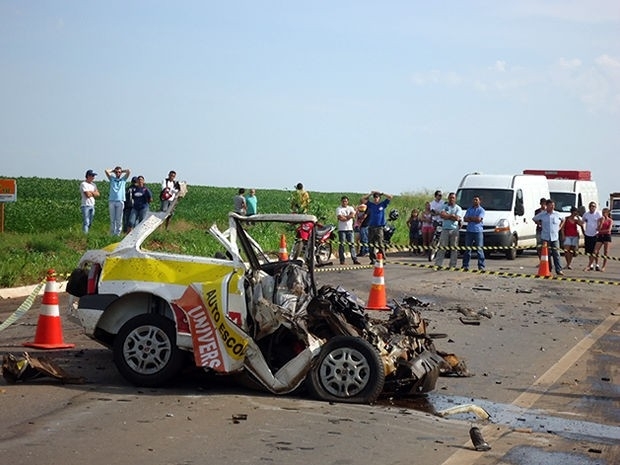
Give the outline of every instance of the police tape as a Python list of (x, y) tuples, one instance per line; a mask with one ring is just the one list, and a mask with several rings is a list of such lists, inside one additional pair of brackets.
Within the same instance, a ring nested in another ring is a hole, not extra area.
[(560, 281), (573, 282), (592, 284), (620, 285), (620, 281), (614, 281), (583, 278), (576, 278), (564, 276), (539, 276), (535, 274), (522, 273), (502, 271), (484, 270), (477, 270), (475, 269), (469, 270), (457, 267), (447, 267), (428, 264), (423, 264), (394, 261), (385, 261), (390, 264), (413, 267), (419, 267), (432, 269), (438, 271), (453, 271), (465, 273), (469, 273), (483, 275), (489, 275), (505, 277), (531, 278), (536, 279)]
[[(487, 251), (504, 251), (516, 249), (517, 253), (520, 251), (541, 249), (541, 245), (534, 248), (530, 247), (516, 246), (450, 246), (432, 245), (428, 246), (418, 245), (415, 246), (384, 242), (382, 246), (377, 242), (372, 242), (368, 243), (356, 241), (357, 242), (343, 242), (336, 240), (331, 240), (332, 246), (342, 246), (369, 247), (378, 248), (389, 251), (397, 250), (402, 252), (429, 251), (435, 251), (439, 250), (450, 251), (454, 250), (461, 251), (476, 251), (481, 249)], [(571, 252), (574, 256), (579, 255), (583, 255), (597, 259), (604, 259), (612, 261), (620, 261), (620, 257), (609, 256), (601, 254), (590, 254), (576, 250)], [(549, 251), (556, 250), (564, 253), (567, 249), (547, 247)]]
[(29, 311), (33, 304), (36, 297), (45, 284), (45, 280), (36, 285), (31, 293), (27, 297), (23, 303), (0, 325), (0, 331), (2, 331), (11, 325), (18, 320)]
[[(502, 271), (484, 270), (478, 270), (474, 269), (470, 270), (458, 267), (449, 267), (423, 263), (415, 263), (384, 259), (384, 263), (388, 264), (419, 268), (424, 268), (436, 271), (446, 271), (466, 273), (513, 278), (525, 278), (572, 282), (592, 284), (614, 285), (615, 286), (620, 285), (620, 281), (613, 281), (596, 279), (580, 278), (575, 278), (564, 276), (539, 276), (535, 274)], [(352, 270), (356, 270), (375, 267), (372, 263), (368, 265), (334, 266), (327, 266), (315, 269), (315, 272), (336, 272)]]

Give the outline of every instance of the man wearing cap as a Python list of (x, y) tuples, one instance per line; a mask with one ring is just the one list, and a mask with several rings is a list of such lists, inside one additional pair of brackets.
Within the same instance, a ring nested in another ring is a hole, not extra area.
[(85, 180), (81, 182), (80, 186), (81, 202), (81, 209), (83, 221), (83, 232), (88, 233), (94, 217), (95, 207), (95, 198), (100, 196), (100, 194), (94, 182), (94, 179), (97, 173), (90, 169), (85, 172)]

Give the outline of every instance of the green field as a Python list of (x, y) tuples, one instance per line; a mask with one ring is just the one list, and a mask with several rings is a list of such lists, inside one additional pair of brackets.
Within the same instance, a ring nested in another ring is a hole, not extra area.
[[(17, 180), (17, 202), (4, 203), (4, 231), (0, 237), (0, 288), (4, 288), (36, 283), (44, 278), (48, 269), (53, 268), (60, 276), (70, 273), (85, 250), (102, 247), (118, 240), (109, 236), (109, 216), (107, 206), (108, 184), (105, 179), (96, 182), (102, 196), (97, 201), (94, 223), (89, 235), (82, 234), (79, 189), (80, 180), (72, 180), (29, 177), (21, 177)], [(179, 201), (168, 231), (158, 231), (144, 247), (151, 249), (166, 250), (195, 255), (209, 255), (214, 253), (216, 247), (206, 230), (215, 222), (221, 230), (226, 229), (228, 213), (232, 207), (232, 199), (238, 189), (189, 185), (187, 196)], [(390, 207), (399, 209), (400, 219), (393, 224), (398, 228), (392, 242), (405, 246), (409, 242), (406, 221), (412, 208), (422, 208), (425, 201), (430, 199), (430, 192), (396, 194)], [(339, 192), (327, 193), (311, 191), (311, 212), (325, 223), (335, 223), (335, 208), (339, 205), (341, 195), (347, 194), (354, 206), (363, 193)], [(285, 213), (289, 211), (290, 191), (278, 190), (257, 190), (259, 213)], [(277, 250), (281, 231), (273, 227), (261, 226), (251, 233), (267, 250)], [(159, 191), (159, 184), (148, 184), (157, 198)], [(157, 209), (159, 202), (155, 200), (152, 209)]]

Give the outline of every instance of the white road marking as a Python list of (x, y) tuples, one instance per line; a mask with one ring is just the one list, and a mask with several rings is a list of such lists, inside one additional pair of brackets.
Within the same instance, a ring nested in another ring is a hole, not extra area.
[[(532, 407), (569, 368), (618, 322), (618, 315), (611, 314), (603, 322), (581, 340), (558, 361), (533, 383), (529, 389), (515, 399), (511, 404), (526, 409)], [(472, 442), (463, 443), (463, 448), (456, 452), (441, 465), (473, 465), (481, 457), (480, 452), (473, 450)], [(497, 449), (493, 443), (512, 429), (498, 425), (490, 424), (481, 429), (484, 439), (493, 446), (493, 452), (499, 452), (502, 457), (512, 445), (506, 443), (503, 447), (507, 450)]]

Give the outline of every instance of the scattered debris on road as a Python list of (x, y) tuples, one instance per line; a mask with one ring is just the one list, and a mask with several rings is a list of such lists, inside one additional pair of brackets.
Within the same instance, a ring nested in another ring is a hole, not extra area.
[(64, 384), (85, 384), (85, 379), (81, 377), (75, 377), (71, 376), (49, 359), (45, 357), (36, 358), (32, 357), (25, 351), (22, 357), (18, 357), (10, 353), (4, 355), (2, 365), (2, 375), (8, 383), (14, 384), (18, 381), (26, 381), (47, 376), (60, 380)]

